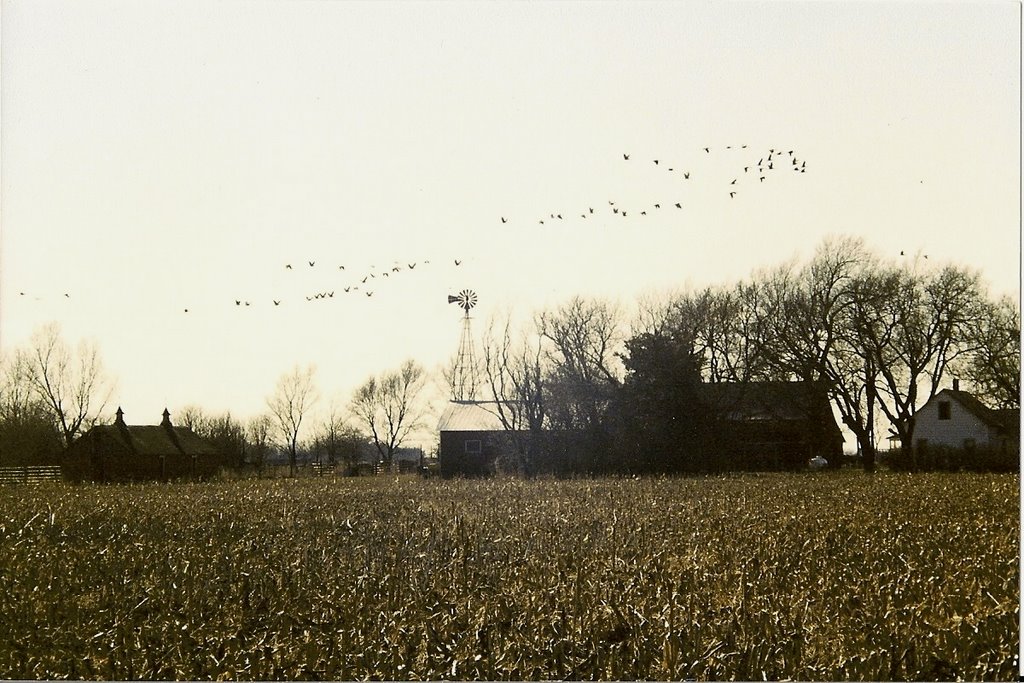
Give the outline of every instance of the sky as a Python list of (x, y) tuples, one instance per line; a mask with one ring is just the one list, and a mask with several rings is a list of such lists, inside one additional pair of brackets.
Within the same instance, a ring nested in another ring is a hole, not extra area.
[(613, 298), (632, 311), (639, 296), (733, 282), (789, 259), (808, 257), (827, 235), (857, 235), (886, 259), (903, 252), (978, 268), (994, 293), (1020, 295), (1020, 4), (1015, 2), (216, 2), (83, 2), (34, 0), (0, 2), (0, 353), (23, 346), (37, 327), (56, 320), (67, 341), (94, 340), (117, 387), (107, 412), (121, 406), (129, 423), (150, 425), (190, 404), (244, 418), (262, 413), (279, 377), (297, 366), (315, 365), (322, 406), (344, 406), (359, 383), (412, 357), (433, 371), (457, 351), (462, 313), (446, 296), (470, 288), (478, 294), (473, 330), (503, 310), (524, 317), (577, 296)]

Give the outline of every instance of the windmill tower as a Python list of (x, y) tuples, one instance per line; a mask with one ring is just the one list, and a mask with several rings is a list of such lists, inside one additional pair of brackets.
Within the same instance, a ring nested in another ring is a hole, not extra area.
[(457, 303), (464, 311), (461, 336), (452, 379), (453, 401), (470, 401), (475, 400), (477, 377), (477, 368), (473, 350), (471, 327), (470, 309), (476, 305), (477, 295), (472, 290), (464, 289), (457, 295), (448, 295), (448, 303)]

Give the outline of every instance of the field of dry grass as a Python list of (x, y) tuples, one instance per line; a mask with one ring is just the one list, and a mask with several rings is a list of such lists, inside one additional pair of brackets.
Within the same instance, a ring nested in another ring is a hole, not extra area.
[(120, 486), (11, 486), (0, 489), (0, 673), (4, 678), (469, 679), (947, 679), (1008, 679), (1017, 677), (1019, 477), (1012, 475), (923, 475), (842, 473), (645, 480), (438, 481), (404, 477)]

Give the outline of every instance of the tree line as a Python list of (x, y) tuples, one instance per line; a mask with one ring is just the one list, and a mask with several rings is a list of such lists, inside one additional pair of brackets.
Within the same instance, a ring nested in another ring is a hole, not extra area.
[[(631, 312), (612, 300), (578, 297), (532, 315), (525, 324), (514, 324), (511, 312), (490, 317), (477, 344), (478, 362), (473, 370), (476, 398), (491, 401), (509, 443), (498, 468), (523, 473), (548, 471), (585, 472), (687, 471), (728, 468), (730, 463), (716, 458), (714, 411), (702, 409), (701, 386), (799, 380), (819, 384), (856, 442), (866, 469), (875, 469), (876, 445), (890, 429), (908, 455), (913, 453), (914, 413), (953, 377), (991, 407), (1020, 407), (1020, 302), (1008, 296), (993, 297), (978, 272), (955, 264), (932, 266), (923, 258), (883, 259), (857, 238), (839, 237), (824, 240), (807, 261), (794, 260), (755, 272), (745, 280), (646, 298)], [(321, 401), (313, 366), (297, 367), (281, 376), (261, 414), (242, 421), (228, 413), (213, 415), (192, 404), (172, 419), (214, 442), (231, 466), (262, 469), (272, 454), (286, 452), (291, 475), (304, 458), (352, 469), (367, 445), (388, 468), (403, 444), (425, 424), (428, 372), (410, 359), (399, 367), (368, 378), (342, 407), (334, 403), (316, 412)], [(116, 387), (92, 343), (67, 344), (55, 323), (37, 329), (27, 344), (0, 360), (0, 465), (59, 462), (64, 448), (102, 418)], [(454, 395), (454, 361), (440, 373)]]
[[(227, 412), (215, 415), (194, 404), (186, 406), (171, 419), (174, 425), (188, 428), (215, 445), (226, 468), (264, 471), (273, 454), (286, 454), (290, 475), (295, 476), (300, 461), (313, 461), (329, 466), (354, 470), (368, 447), (388, 469), (402, 445), (423, 424), (426, 371), (410, 359), (395, 370), (368, 378), (353, 394), (345, 409), (332, 402), (325, 411), (314, 412), (320, 400), (314, 366), (296, 367), (282, 375), (265, 401), (266, 411), (244, 420)], [(104, 367), (96, 343), (82, 341), (73, 346), (64, 340), (56, 322), (37, 329), (25, 345), (0, 360), (0, 465), (60, 464), (65, 448), (95, 425), (110, 421), (107, 412), (117, 384)]]
[[(913, 458), (914, 414), (952, 377), (993, 408), (1020, 407), (1020, 302), (1008, 296), (992, 297), (977, 271), (958, 265), (929, 266), (927, 257), (884, 259), (855, 237), (825, 239), (806, 262), (795, 260), (756, 272), (744, 280), (645, 300), (630, 317), (614, 302), (576, 297), (561, 306), (535, 314), (527, 324), (515, 327), (509, 314), (490, 319), (484, 335), (478, 374), (478, 396), (492, 401), (509, 438), (511, 470), (535, 471), (555, 461), (571, 471), (633, 471), (728, 468), (728, 463), (707, 458), (716, 448), (713, 410), (699, 410), (702, 384), (807, 381), (822, 386), (845, 427), (853, 434), (865, 469), (874, 470), (881, 427), (891, 429), (905, 454)], [(552, 434), (573, 434), (566, 444), (552, 445)]]

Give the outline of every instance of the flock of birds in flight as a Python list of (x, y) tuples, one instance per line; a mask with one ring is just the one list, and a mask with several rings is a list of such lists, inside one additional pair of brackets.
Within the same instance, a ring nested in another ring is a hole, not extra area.
[[(793, 149), (771, 148), (756, 154), (744, 145), (727, 145), (722, 148), (702, 147), (703, 155), (711, 155), (718, 152), (742, 153), (748, 160), (739, 163), (724, 188), (730, 199), (735, 199), (746, 185), (760, 185), (781, 172), (806, 174), (807, 164)], [(597, 209), (594, 205), (578, 208), (576, 212), (561, 210), (548, 212), (537, 220), (541, 226), (573, 218), (577, 215), (583, 220), (598, 218), (603, 214), (622, 218), (647, 216), (656, 212), (670, 212), (684, 209), (685, 198), (674, 196), (663, 201), (642, 205), (627, 206), (614, 200), (607, 200), (607, 208)], [(377, 270), (373, 266), (364, 274), (353, 279), (343, 286), (311, 292), (304, 295), (306, 302), (328, 301), (346, 295), (360, 293), (368, 298), (373, 297), (377, 287), (387, 280), (429, 265), (429, 259), (416, 262), (394, 262), (391, 266)], [(691, 170), (661, 158), (653, 158), (646, 161), (659, 171), (673, 174), (686, 184), (693, 176)], [(304, 270), (318, 268), (316, 259), (294, 264), (288, 262), (282, 266), (285, 271)], [(233, 296), (228, 303), (240, 308), (254, 306), (254, 299)], [(277, 307), (286, 303), (286, 297), (260, 301), (265, 306)], [(630, 153), (622, 153), (622, 163), (642, 164)], [(512, 219), (506, 216), (500, 216), (501, 225), (511, 223)], [(337, 272), (346, 272), (346, 265), (337, 265)], [(460, 266), (463, 260), (451, 259), (455, 267)], [(65, 292), (62, 297), (70, 300), (70, 292)], [(189, 313), (190, 307), (183, 307), (183, 313)], [(27, 296), (23, 290), (19, 296)], [(321, 266), (318, 271), (327, 270)]]
[[(760, 156), (756, 163), (751, 158), (728, 184), (727, 191), (730, 199), (734, 199), (738, 194), (741, 183), (755, 182), (762, 183), (773, 173), (786, 169), (799, 173), (806, 173), (806, 161), (795, 156), (794, 150), (770, 148)], [(612, 200), (607, 201), (608, 208), (603, 210), (619, 217), (626, 218), (630, 216), (647, 216), (649, 212), (665, 209), (683, 209), (684, 200), (678, 197), (673, 197), (666, 201), (653, 203), (649, 205), (626, 207)], [(674, 173), (684, 181), (691, 180), (691, 171), (659, 158), (650, 160), (654, 166), (669, 173)], [(553, 211), (539, 218), (538, 224), (543, 225), (576, 216), (576, 212)], [(578, 210), (581, 220), (596, 216), (597, 211), (592, 205)], [(748, 150), (748, 145), (725, 145), (724, 150)], [(633, 159), (631, 153), (622, 153), (623, 162), (629, 162)], [(704, 154), (710, 155), (714, 150), (710, 147), (703, 147)], [(501, 215), (501, 224), (507, 224), (512, 219)]]
[[(369, 270), (361, 278), (357, 277), (344, 286), (321, 290), (304, 295), (305, 302), (327, 301), (339, 295), (362, 293), (368, 298), (373, 297), (376, 290), (376, 286), (393, 277), (398, 277), (400, 273), (414, 271), (418, 265), (422, 268), (431, 264), (430, 260), (401, 263), (397, 262), (388, 267), (375, 271), (376, 266), (371, 265)], [(237, 307), (248, 307), (253, 305), (253, 300), (242, 298), (236, 298), (233, 303)], [(299, 264), (299, 269), (314, 269), (317, 265), (317, 260), (309, 260), (305, 265)], [(276, 307), (285, 303), (283, 299), (272, 299), (264, 304)], [(287, 271), (293, 271), (297, 268), (291, 263), (287, 263), (282, 267)], [(462, 265), (463, 261), (459, 259), (452, 259), (455, 267)], [(337, 265), (337, 271), (346, 271), (345, 265)], [(190, 308), (185, 308), (183, 312), (188, 313)]]

